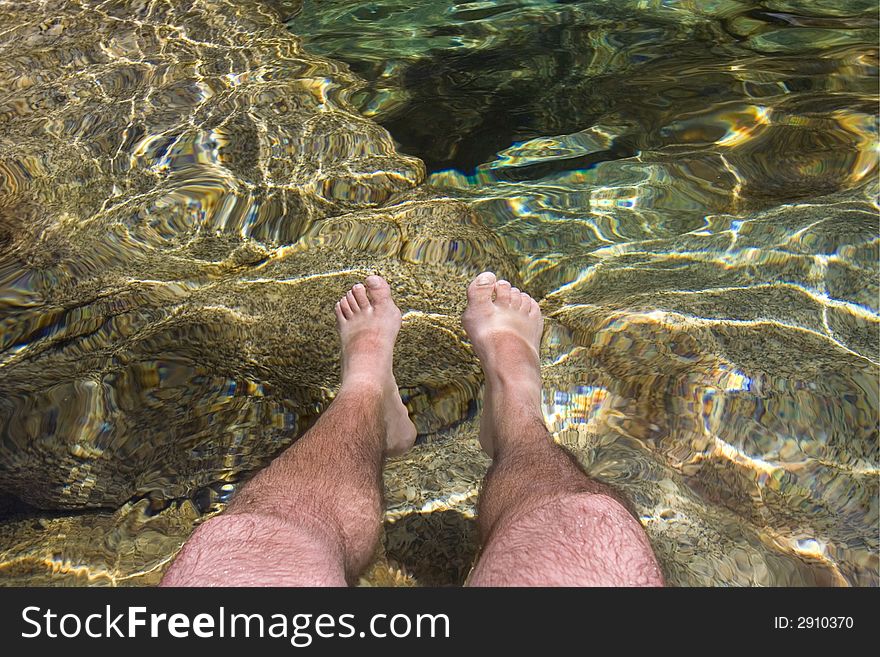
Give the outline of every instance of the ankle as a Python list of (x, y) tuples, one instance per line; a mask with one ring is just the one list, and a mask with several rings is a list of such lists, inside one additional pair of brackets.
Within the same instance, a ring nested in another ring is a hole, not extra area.
[(362, 374), (371, 376), (374, 378), (380, 378), (380, 373), (390, 372), (392, 367), (392, 353), (389, 351), (383, 351), (377, 350), (372, 352), (366, 351), (344, 354), (342, 362), (342, 368), (343, 374)]
[(529, 373), (514, 370), (506, 372), (494, 373), (486, 373), (485, 378), (486, 387), (485, 394), (487, 401), (491, 398), (491, 405), (496, 411), (505, 417), (524, 417), (533, 416), (543, 421), (542, 402), (542, 387), (540, 378)]
[(339, 398), (351, 396), (361, 403), (371, 401), (369, 400), (381, 401), (384, 397), (386, 390), (383, 382), (370, 373), (366, 371), (362, 373), (357, 371), (350, 373), (346, 373), (343, 377), (337, 396)]

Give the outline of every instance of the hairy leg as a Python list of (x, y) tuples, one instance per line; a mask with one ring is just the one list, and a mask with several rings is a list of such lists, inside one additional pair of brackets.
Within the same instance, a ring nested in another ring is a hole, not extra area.
[(478, 520), (483, 543), (482, 553), (468, 583), (475, 586), (662, 586), (661, 573), (643, 529), (613, 490), (587, 477), (570, 456), (552, 440), (544, 424), (540, 406), (541, 390), (539, 351), (542, 321), (538, 303), (488, 272), (480, 275), (468, 288), (469, 302), (463, 322), (485, 371), (485, 398), (480, 437), (482, 446), (494, 459), (480, 495)]
[(391, 300), (389, 286), (380, 277), (371, 276), (364, 285), (357, 285), (335, 306), (342, 345), (342, 384), (338, 395), (313, 427), (240, 490), (223, 514), (206, 521), (194, 533), (164, 577), (162, 586), (344, 586), (360, 573), (372, 557), (381, 532), (381, 469), (384, 453), (401, 453), (413, 445), (415, 430), (400, 399), (391, 368), (393, 347), (400, 324), (400, 312)]

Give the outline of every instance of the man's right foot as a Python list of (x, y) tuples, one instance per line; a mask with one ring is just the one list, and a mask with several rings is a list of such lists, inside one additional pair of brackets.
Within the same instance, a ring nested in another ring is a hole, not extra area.
[(528, 295), (511, 286), (509, 282), (500, 280), (491, 272), (483, 272), (468, 287), (468, 305), (462, 319), (464, 327), (482, 364), (486, 383), (480, 437), (481, 444), (488, 455), (493, 456), (495, 439), (492, 428), (497, 424), (494, 413), (500, 402), (540, 415), (541, 391), (541, 376), (539, 355), (543, 321), (538, 303)]

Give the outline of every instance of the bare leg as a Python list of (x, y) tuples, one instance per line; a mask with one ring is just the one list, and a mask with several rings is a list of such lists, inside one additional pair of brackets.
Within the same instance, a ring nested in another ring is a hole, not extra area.
[(162, 580), (164, 586), (344, 586), (365, 568), (373, 554), (381, 533), (381, 467), (384, 453), (401, 453), (413, 445), (415, 430), (401, 401), (392, 371), (393, 346), (401, 324), (400, 312), (391, 299), (389, 285), (376, 275), (366, 279), (366, 286), (358, 284), (335, 306), (342, 347), (342, 383), (339, 393), (314, 427), (243, 487), (223, 514), (209, 520), (196, 530)]
[(538, 303), (488, 272), (479, 276), (468, 289), (469, 304), (462, 321), (484, 368), (485, 378), (484, 405), (480, 438), (482, 446), (494, 459), (480, 495), (478, 520), (483, 543), (482, 553), (468, 583), (474, 586), (661, 586), (664, 580), (642, 527), (610, 488), (588, 478), (568, 454), (553, 442), (542, 420), (539, 351), (543, 323)]

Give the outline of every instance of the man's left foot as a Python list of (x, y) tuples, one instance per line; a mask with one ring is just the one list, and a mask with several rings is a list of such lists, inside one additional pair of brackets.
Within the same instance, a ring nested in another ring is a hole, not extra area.
[(388, 283), (379, 276), (368, 276), (364, 284), (357, 283), (335, 306), (337, 324), (342, 344), (342, 383), (340, 392), (350, 390), (366, 395), (370, 389), (375, 390), (381, 394), (386, 432), (386, 450), (389, 455), (401, 454), (411, 448), (415, 441), (416, 430), (401, 399), (392, 369), (393, 348), (401, 325), (401, 313), (393, 301)]

